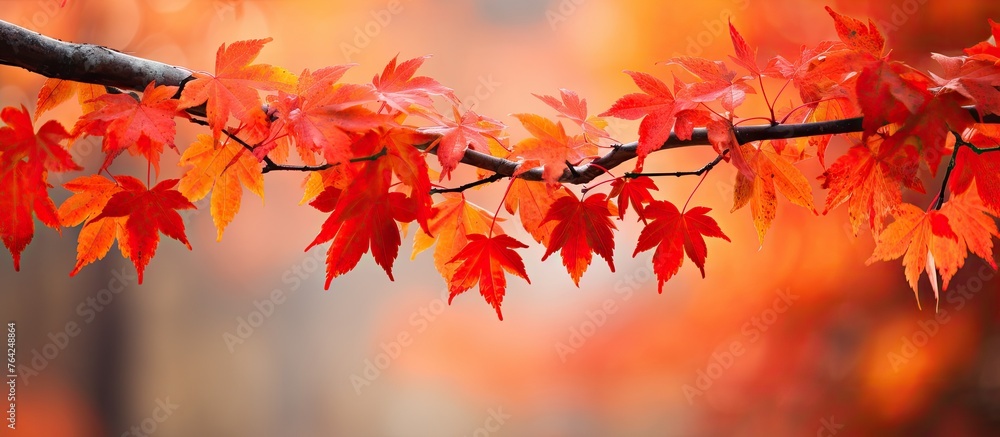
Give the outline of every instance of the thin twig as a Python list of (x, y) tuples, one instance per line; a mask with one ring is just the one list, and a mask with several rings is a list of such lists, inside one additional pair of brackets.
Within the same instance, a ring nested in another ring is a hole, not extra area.
[(694, 171), (667, 172), (649, 173), (640, 173), (628, 172), (624, 174), (624, 177), (629, 178), (637, 178), (642, 176), (653, 177), (666, 177), (699, 176), (710, 171), (723, 160), (730, 150), (726, 149), (713, 160), (698, 170)]
[(492, 175), (492, 176), (453, 188), (434, 188), (430, 190), (430, 194), (437, 194), (461, 192), (482, 185), (499, 181), (508, 176), (497, 174)]

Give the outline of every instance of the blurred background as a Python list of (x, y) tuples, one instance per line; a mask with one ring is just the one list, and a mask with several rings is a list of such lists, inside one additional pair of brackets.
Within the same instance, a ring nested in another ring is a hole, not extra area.
[[(522, 251), (532, 284), (510, 277), (502, 323), (474, 289), (447, 305), (445, 288), (427, 251), (411, 261), (412, 233), (404, 241), (391, 283), (367, 254), (356, 269), (323, 290), (325, 246), (303, 253), (327, 215), (300, 205), (302, 174), (268, 174), (265, 204), (247, 193), (240, 212), (218, 244), (206, 200), (184, 217), (194, 252), (164, 238), (139, 287), (133, 267), (116, 252), (71, 278), (78, 229), (38, 229), (16, 274), (6, 251), (0, 260), (0, 319), (16, 322), (19, 352), (18, 431), (0, 434), (28, 436), (434, 436), (995, 435), (1000, 427), (1000, 334), (997, 278), (984, 261), (972, 258), (954, 280), (936, 315), (928, 281), (922, 278), (919, 311), (899, 261), (864, 266), (874, 246), (870, 235), (852, 236), (844, 208), (819, 218), (782, 200), (771, 232), (760, 247), (747, 208), (731, 214), (733, 170), (721, 167), (710, 175), (691, 203), (708, 206), (733, 243), (711, 239), (705, 280), (689, 262), (658, 296), (649, 252), (630, 258), (640, 229), (633, 221), (619, 222), (614, 273), (595, 260), (576, 289), (556, 256), (541, 263), (541, 245)], [(986, 0), (901, 0), (881, 2), (776, 0), (711, 0), (684, 3), (588, 0), (363, 0), (347, 1), (71, 0), (61, 9), (57, 0), (1, 0), (0, 18), (60, 39), (101, 44), (129, 53), (193, 69), (212, 71), (218, 45), (243, 39), (273, 37), (258, 61), (280, 65), (294, 72), (356, 61), (346, 81), (367, 82), (392, 58), (434, 54), (421, 71), (452, 87), (468, 106), (513, 125), (515, 111), (556, 115), (529, 93), (557, 94), (560, 87), (580, 92), (596, 115), (634, 87), (623, 69), (646, 71), (665, 79), (687, 73), (654, 64), (680, 54), (724, 60), (733, 51), (725, 26), (730, 17), (764, 62), (776, 53), (795, 58), (801, 45), (837, 38), (824, 4), (850, 15), (875, 18), (896, 58), (931, 70), (930, 52), (953, 54), (989, 36), (988, 18), (1000, 19), (1000, 3)], [(9, 67), (0, 69), (0, 104), (33, 107), (42, 77)], [(646, 166), (663, 171), (696, 169), (712, 158), (712, 151), (684, 149), (656, 154)], [(75, 143), (73, 153), (91, 174), (101, 165), (100, 138)], [(697, 180), (662, 180), (656, 198), (683, 201)], [(492, 186), (468, 196), (491, 211), (498, 204), (504, 187)], [(611, 134), (623, 141), (635, 140), (637, 124), (611, 120)], [(143, 174), (146, 164), (124, 156), (114, 164), (117, 173)], [(68, 104), (44, 116), (72, 124), (80, 109)], [(763, 100), (752, 95), (738, 115), (765, 115)], [(174, 152), (166, 152), (161, 179), (180, 176)], [(823, 171), (816, 159), (798, 164), (811, 181)], [(178, 145), (192, 142), (198, 127), (179, 125)], [(512, 217), (505, 227), (523, 242), (530, 240)], [(474, 172), (463, 168), (451, 183), (472, 180)], [(847, 144), (836, 141), (827, 156), (840, 156)], [(816, 183), (816, 202), (822, 204), (825, 194)], [(54, 188), (57, 205), (69, 194)]]

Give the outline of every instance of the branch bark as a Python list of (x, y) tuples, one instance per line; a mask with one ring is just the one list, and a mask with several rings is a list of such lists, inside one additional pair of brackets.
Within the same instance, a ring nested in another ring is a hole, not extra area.
[[(182, 86), (191, 75), (191, 70), (125, 54), (102, 46), (61, 41), (0, 20), (0, 64), (15, 66), (48, 77), (141, 91), (152, 81), (160, 85)], [(742, 144), (754, 141), (772, 139), (785, 139), (823, 135), (861, 132), (863, 117), (812, 123), (747, 126), (735, 128), (736, 139)], [(604, 173), (604, 169), (611, 169), (636, 158), (637, 141), (617, 146), (609, 153), (591, 162), (565, 169), (559, 181), (570, 184), (585, 184)], [(471, 150), (467, 150), (460, 162), (494, 172), (502, 176), (513, 175), (519, 163)], [(666, 150), (684, 147), (710, 145), (706, 128), (696, 128), (689, 140), (682, 140), (673, 134), (658, 150)], [(542, 168), (536, 168), (523, 173), (518, 177), (536, 181), (542, 179)], [(981, 121), (989, 123), (1000, 123), (1000, 117), (991, 115)], [(204, 115), (203, 108), (193, 108), (196, 115)], [(979, 120), (978, 112), (969, 107), (970, 113)], [(425, 151), (432, 143), (416, 146)]]

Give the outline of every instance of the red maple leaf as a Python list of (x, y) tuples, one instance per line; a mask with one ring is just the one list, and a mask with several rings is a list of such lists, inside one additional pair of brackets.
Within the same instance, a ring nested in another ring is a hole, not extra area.
[[(350, 148), (356, 136), (387, 123), (389, 119), (384, 115), (376, 114), (364, 105), (377, 99), (370, 86), (350, 84), (336, 84), (350, 66), (335, 66), (312, 72), (305, 70), (299, 78), (295, 93), (278, 92), (277, 96), (270, 96), (269, 100), (274, 108), (277, 120), (274, 125), (276, 129), (289, 135), (302, 153), (319, 153), (330, 163), (346, 164), (354, 156)], [(255, 155), (262, 159), (278, 144), (270, 142), (254, 150)]]
[[(996, 215), (1000, 215), (1000, 153), (995, 152), (978, 154), (966, 147), (961, 147), (956, 158), (956, 164), (949, 182), (949, 188), (953, 193), (960, 194), (968, 191), (970, 187), (975, 186), (979, 196), (982, 200)], [(972, 138), (973, 144), (988, 144), (997, 141), (977, 132)]]
[(580, 98), (578, 94), (570, 90), (564, 89), (560, 89), (560, 94), (561, 100), (553, 96), (532, 94), (554, 109), (559, 112), (561, 117), (565, 117), (581, 127), (585, 135), (595, 140), (602, 138), (610, 138), (610, 134), (605, 130), (607, 123), (602, 119), (598, 117), (588, 117), (588, 112), (586, 99)]
[(616, 179), (612, 182), (612, 189), (608, 197), (618, 197), (618, 203), (617, 208), (620, 221), (624, 219), (625, 213), (628, 207), (630, 203), (633, 209), (637, 214), (640, 220), (646, 223), (646, 218), (643, 212), (644, 205), (653, 201), (653, 195), (648, 191), (652, 190), (657, 191), (658, 189), (651, 177), (641, 176), (636, 178), (630, 178), (628, 177)]
[(74, 127), (74, 135), (81, 135), (103, 136), (102, 150), (108, 155), (99, 171), (107, 169), (115, 158), (124, 150), (128, 150), (133, 155), (141, 155), (147, 158), (158, 174), (160, 156), (165, 146), (175, 149), (174, 140), (176, 132), (174, 117), (186, 115), (178, 110), (178, 101), (172, 98), (177, 91), (177, 87), (169, 86), (157, 86), (151, 82), (144, 91), (140, 101), (127, 94), (104, 94), (97, 98), (98, 109), (83, 115)]
[(323, 212), (331, 213), (306, 251), (317, 245), (332, 241), (328, 251), (326, 289), (330, 284), (332, 279), (352, 270), (358, 263), (362, 255), (370, 250), (376, 263), (384, 269), (390, 279), (394, 280), (391, 269), (401, 244), (400, 232), (396, 221), (407, 222), (416, 220), (418, 204), (401, 192), (388, 192), (392, 172), (388, 165), (377, 163), (365, 163), (356, 180), (365, 181), (364, 185), (354, 184), (345, 190), (328, 186), (310, 205)]
[(998, 48), (997, 43), (1000, 42), (1000, 23), (995, 22), (991, 19), (988, 19), (991, 28), (992, 36), (992, 41), (989, 40), (978, 43), (972, 47), (964, 49), (964, 52), (970, 56), (978, 56), (983, 58), (996, 60), (996, 58), (1000, 58), (1000, 48)]
[(755, 94), (756, 90), (745, 82), (749, 76), (739, 76), (722, 62), (692, 57), (679, 57), (668, 60), (665, 64), (676, 64), (681, 66), (701, 80), (690, 84), (683, 84), (681, 90), (677, 92), (677, 101), (690, 102), (685, 109), (692, 108), (698, 103), (705, 103), (718, 101), (725, 110), (731, 112), (744, 103), (747, 94)]
[(682, 213), (672, 203), (665, 201), (654, 201), (645, 207), (645, 215), (653, 220), (641, 231), (633, 257), (642, 252), (656, 248), (653, 257), (653, 266), (659, 282), (657, 292), (662, 293), (662, 285), (677, 273), (682, 265), (685, 252), (705, 277), (704, 265), (707, 254), (707, 248), (704, 240), (704, 236), (720, 238), (730, 241), (720, 228), (715, 220), (705, 215), (712, 209), (705, 207), (694, 207), (689, 211)]
[(631, 120), (642, 119), (639, 129), (639, 139), (636, 151), (637, 157), (636, 171), (641, 171), (646, 155), (660, 148), (669, 138), (677, 119), (677, 113), (686, 109), (692, 109), (695, 105), (688, 103), (680, 103), (676, 101), (672, 93), (665, 83), (648, 74), (639, 72), (625, 71), (633, 80), (643, 93), (636, 93), (628, 94), (618, 99), (611, 108), (598, 115), (603, 117), (608, 116)]
[(929, 78), (902, 63), (878, 60), (864, 67), (857, 80), (857, 100), (864, 116), (863, 125), (865, 137), (870, 136), (881, 127), (891, 123), (905, 123), (911, 115), (919, 112), (932, 97), (928, 89), (930, 82)]
[(138, 275), (138, 284), (142, 283), (144, 270), (154, 255), (158, 245), (160, 233), (179, 241), (191, 251), (191, 246), (186, 237), (184, 223), (177, 210), (194, 209), (196, 207), (174, 188), (180, 180), (176, 179), (163, 180), (151, 189), (134, 177), (122, 175), (114, 177), (123, 190), (114, 194), (108, 201), (101, 213), (91, 220), (95, 222), (103, 218), (125, 217), (124, 240), (119, 243), (124, 245), (123, 254), (127, 253), (137, 269)]
[(848, 201), (848, 211), (853, 230), (856, 236), (863, 223), (875, 233), (882, 232), (885, 217), (892, 213), (902, 201), (902, 190), (904, 186), (918, 192), (923, 193), (924, 189), (917, 175), (919, 167), (918, 155), (913, 147), (907, 146), (896, 148), (886, 147), (880, 135), (867, 138), (867, 145), (863, 144), (853, 146), (830, 167), (819, 179), (823, 181), (822, 187), (829, 190), (823, 214)]
[(431, 114), (427, 114), (437, 125), (418, 129), (423, 133), (440, 135), (437, 146), (437, 155), (442, 168), (440, 180), (450, 176), (451, 171), (455, 169), (467, 150), (470, 149), (489, 154), (490, 150), (488, 142), (489, 138), (498, 136), (505, 127), (502, 123), (494, 119), (478, 115), (473, 110), (468, 110), (460, 115), (457, 107), (453, 107), (454, 121)]
[(381, 75), (376, 75), (372, 81), (378, 100), (392, 108), (403, 113), (408, 113), (410, 105), (415, 105), (424, 109), (433, 111), (433, 104), (432, 95), (444, 96), (457, 105), (458, 99), (454, 94), (453, 90), (440, 84), (437, 80), (424, 76), (414, 76), (417, 70), (429, 56), (423, 56), (405, 61), (397, 65), (397, 57), (393, 58), (386, 66)]
[(730, 20), (729, 25), (731, 39), (733, 43), (736, 56), (729, 56), (732, 60), (749, 71), (752, 75), (754, 79), (761, 75), (761, 71), (756, 61), (757, 49), (750, 46), (736, 29)]
[(252, 64), (266, 43), (271, 42), (270, 38), (234, 42), (227, 47), (224, 43), (216, 53), (216, 75), (197, 73), (196, 78), (185, 85), (180, 98), (179, 109), (186, 109), (205, 103), (208, 122), (215, 138), (219, 137), (230, 116), (236, 117), (243, 125), (250, 126), (262, 123), (265, 119), (258, 90), (272, 91), (277, 90), (290, 91), (294, 86), (296, 79), (292, 74), (281, 68), (265, 64)]
[(868, 20), (867, 26), (861, 21), (854, 18), (839, 14), (828, 6), (824, 7), (834, 20), (836, 30), (841, 39), (848, 47), (857, 52), (869, 55), (873, 58), (881, 57), (884, 50), (885, 40), (871, 19)]
[(593, 195), (581, 201), (572, 193), (554, 201), (543, 222), (555, 222), (556, 224), (548, 241), (546, 253), (542, 256), (542, 261), (559, 249), (565, 267), (573, 279), (575, 284), (579, 287), (579, 281), (592, 260), (592, 253), (596, 253), (607, 261), (611, 271), (615, 271), (613, 260), (614, 241), (613, 230), (617, 229), (613, 222), (608, 218), (612, 216), (609, 202), (604, 194)]
[(7, 107), (0, 111), (0, 118), (6, 125), (0, 129), (0, 237), (12, 255), (15, 270), (19, 270), (21, 253), (33, 238), (34, 226), (33, 214), (46, 226), (59, 229), (59, 222), (54, 204), (46, 191), (50, 186), (47, 181), (47, 173), (81, 170), (61, 143), (70, 137), (62, 125), (55, 121), (48, 121), (35, 131), (28, 110), (23, 106), (19, 109)]
[(502, 320), (501, 305), (506, 289), (506, 279), (504, 271), (524, 279), (530, 283), (521, 257), (513, 249), (529, 247), (509, 236), (502, 234), (489, 237), (479, 234), (467, 235), (468, 243), (450, 262), (458, 264), (449, 287), (449, 304), (457, 296), (478, 283), (481, 294), (490, 305), (494, 307), (500, 320)]

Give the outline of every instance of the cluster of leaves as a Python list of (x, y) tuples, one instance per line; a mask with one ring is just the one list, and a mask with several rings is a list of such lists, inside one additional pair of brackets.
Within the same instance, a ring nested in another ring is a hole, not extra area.
[[(736, 168), (733, 212), (748, 205), (761, 243), (776, 214), (777, 194), (816, 213), (812, 187), (797, 165), (813, 158), (825, 169), (819, 180), (828, 191), (823, 214), (846, 203), (854, 232), (867, 227), (878, 239), (871, 261), (903, 257), (906, 275), (915, 292), (921, 270), (928, 272), (936, 297), (940, 273), (945, 288), (970, 252), (992, 263), (992, 238), (1000, 235), (992, 217), (1000, 214), (1000, 153), (989, 153), (1000, 140), (1000, 129), (977, 121), (1000, 110), (1000, 47), (982, 42), (955, 57), (933, 55), (943, 68), (942, 75), (925, 74), (887, 56), (883, 37), (874, 26), (827, 9), (842, 40), (805, 47), (792, 59), (778, 56), (761, 65), (753, 49), (731, 24), (735, 68), (720, 61), (681, 56), (664, 62), (688, 73), (690, 81), (674, 77), (672, 86), (648, 73), (626, 71), (641, 92), (624, 96), (598, 116), (590, 116), (586, 100), (566, 89), (557, 96), (537, 95), (561, 120), (525, 113), (512, 115), (530, 136), (512, 144), (503, 122), (461, 108), (453, 90), (416, 72), (428, 57), (391, 62), (367, 84), (340, 82), (352, 64), (293, 74), (279, 67), (253, 62), (269, 39), (240, 41), (218, 49), (215, 74), (196, 73), (181, 87), (150, 84), (140, 96), (94, 85), (51, 79), (41, 89), (34, 118), (25, 107), (2, 109), (0, 135), (0, 234), (18, 269), (21, 253), (33, 237), (33, 216), (48, 227), (81, 226), (75, 273), (108, 253), (113, 243), (137, 267), (140, 283), (162, 233), (190, 247), (179, 212), (211, 193), (211, 213), (220, 238), (239, 210), (244, 186), (263, 199), (263, 173), (281, 170), (307, 171), (302, 201), (329, 215), (308, 248), (328, 242), (327, 282), (352, 270), (368, 251), (390, 278), (401, 244), (401, 227), (416, 221), (413, 256), (434, 246), (433, 260), (454, 297), (475, 286), (500, 317), (507, 273), (529, 280), (519, 250), (528, 246), (504, 232), (497, 214), (466, 201), (462, 189), (445, 189), (431, 182), (447, 180), (471, 150), (517, 164), (501, 204), (546, 251), (542, 261), (557, 252), (577, 286), (596, 253), (613, 270), (615, 220), (631, 216), (645, 223), (632, 256), (649, 250), (660, 287), (680, 270), (686, 255), (705, 275), (706, 236), (729, 240), (704, 206), (689, 207), (694, 191), (681, 208), (667, 200), (654, 200), (655, 180), (642, 173), (646, 158), (672, 137), (688, 141), (700, 126), (720, 157), (698, 173), (703, 179), (723, 159)], [(831, 134), (741, 143), (738, 133), (737, 109), (759, 91), (770, 109), (770, 125), (811, 123), (863, 116), (863, 131), (846, 137), (855, 144), (827, 168), (826, 153)], [(578, 195), (560, 182), (566, 168), (593, 162), (601, 147), (615, 147), (603, 116), (641, 121), (634, 171), (599, 182)], [(57, 209), (47, 193), (49, 173), (82, 170), (67, 151), (69, 144), (83, 136), (101, 136), (106, 159), (96, 173), (63, 184), (73, 194)], [(947, 160), (943, 189), (926, 209), (903, 201), (904, 190), (926, 193), (919, 172), (924, 165), (934, 177)], [(32, 120), (75, 95), (84, 111), (70, 131), (51, 120), (35, 131)], [(109, 166), (124, 150), (147, 161), (146, 181), (110, 173)], [(156, 182), (165, 147), (181, 153), (179, 165), (189, 167), (183, 177)], [(210, 128), (181, 152), (174, 141), (178, 118)], [(801, 106), (776, 109), (774, 104), (791, 83)], [(517, 177), (539, 167), (542, 183)], [(772, 100), (767, 98), (765, 80), (781, 87)], [(481, 170), (480, 183), (502, 179)], [(609, 181), (609, 194), (592, 191)], [(1000, 26), (990, 21), (994, 35), (1000, 39)], [(978, 118), (962, 105), (974, 105)]]

